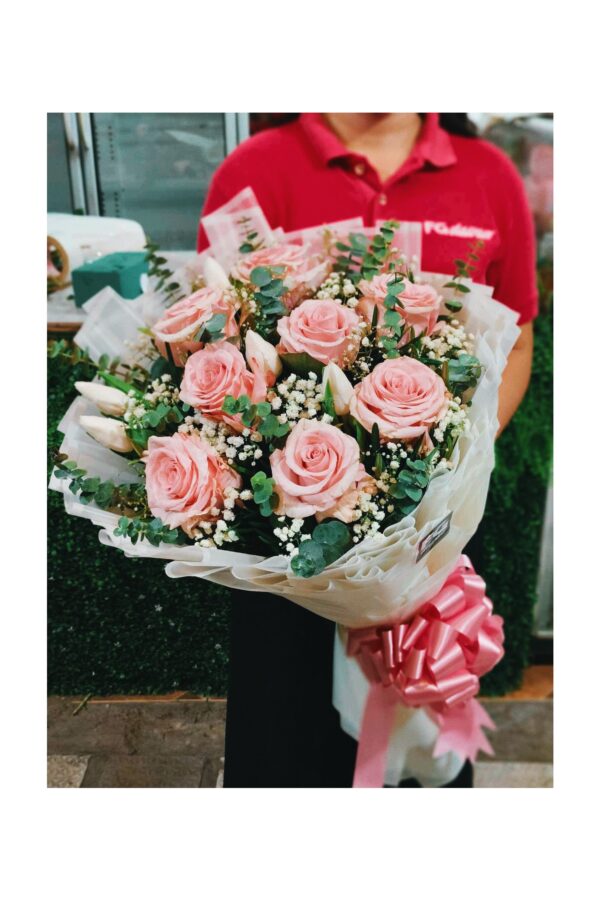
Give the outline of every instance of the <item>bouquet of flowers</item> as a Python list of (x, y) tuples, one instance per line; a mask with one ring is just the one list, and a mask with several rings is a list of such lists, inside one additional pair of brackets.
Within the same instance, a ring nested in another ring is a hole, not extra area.
[[(517, 333), (513, 313), (491, 299), (491, 290), (469, 280), (476, 246), (451, 276), (420, 273), (405, 252), (408, 232), (389, 220), (370, 230), (355, 220), (287, 235), (270, 229), (249, 190), (204, 221), (212, 246), (184, 271), (171, 276), (156, 256), (144, 294), (137, 301), (124, 301), (108, 288), (87, 303), (88, 317), (77, 338), (78, 353), (97, 369), (94, 381), (76, 383), (80, 394), (60, 426), (65, 436), (50, 485), (64, 492), (67, 509), (102, 526), (100, 539), (133, 555), (152, 555), (170, 560), (167, 570), (172, 577), (194, 575), (234, 587), (280, 593), (353, 631), (339, 633), (344, 659), (336, 682), (350, 685), (358, 676), (373, 682), (373, 624), (408, 621), (455, 578), (462, 550), (481, 518), (493, 459), (497, 390), (504, 362)], [(410, 707), (410, 686), (423, 681), (422, 667), (408, 676), (403, 659), (417, 647), (423, 660), (427, 652), (416, 639), (403, 644), (396, 632), (386, 677), (403, 684), (402, 703)], [(366, 701), (355, 689), (336, 704), (355, 733)], [(468, 699), (482, 670), (464, 651), (459, 662), (470, 671)], [(478, 626), (470, 641), (494, 618), (480, 590)], [(418, 695), (413, 707), (449, 701)], [(464, 598), (451, 614), (460, 617), (471, 601)]]

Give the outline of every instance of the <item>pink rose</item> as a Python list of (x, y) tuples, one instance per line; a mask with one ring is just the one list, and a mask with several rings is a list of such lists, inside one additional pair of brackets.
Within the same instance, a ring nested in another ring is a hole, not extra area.
[(383, 440), (412, 440), (423, 435), (444, 416), (447, 406), (446, 387), (443, 380), (428, 366), (408, 357), (399, 357), (381, 362), (356, 386), (350, 404), (350, 414), (370, 432), (376, 422)]
[(209, 444), (198, 435), (176, 433), (168, 437), (151, 437), (148, 442), (148, 450), (145, 458), (146, 468), (146, 488), (149, 508), (153, 514), (171, 528), (182, 527), (191, 537), (193, 528), (201, 521), (214, 521), (217, 517), (214, 511), (223, 509), (227, 488), (241, 488), (242, 479)]
[(287, 278), (300, 275), (311, 267), (311, 261), (308, 259), (306, 249), (302, 246), (292, 244), (278, 243), (241, 256), (233, 268), (231, 274), (232, 278), (249, 283), (252, 270), (258, 266), (266, 267), (283, 266), (285, 271), (275, 277), (282, 278)]
[(228, 394), (236, 398), (244, 394), (249, 396), (254, 404), (265, 400), (267, 388), (265, 378), (260, 372), (252, 373), (247, 369), (244, 357), (238, 348), (226, 340), (209, 345), (191, 355), (186, 362), (180, 389), (180, 398), (208, 418), (225, 422), (238, 431), (244, 430), (239, 415), (229, 416), (222, 412), (223, 401)]
[(305, 300), (287, 316), (279, 319), (276, 327), (282, 339), (278, 347), (279, 352), (307, 353), (313, 358), (326, 364), (332, 361), (343, 367), (354, 360), (359, 346), (361, 319), (353, 310), (332, 300)]
[[(409, 328), (413, 326), (415, 335), (423, 334), (431, 334), (436, 325), (440, 309), (442, 298), (432, 286), (424, 284), (414, 284), (405, 279), (403, 292), (399, 294), (398, 298), (403, 307), (399, 305), (395, 308)], [(376, 276), (370, 281), (363, 280), (357, 285), (363, 296), (359, 302), (357, 309), (370, 325), (375, 305), (379, 308), (378, 325), (379, 331), (383, 323), (385, 311), (384, 302), (387, 292), (387, 285), (396, 277), (392, 274), (381, 274)]]
[(365, 484), (370, 480), (360, 460), (360, 448), (355, 439), (329, 424), (302, 418), (292, 429), (282, 450), (276, 450), (271, 454), (270, 461), (279, 501), (275, 514), (301, 518), (315, 515), (318, 521), (327, 518), (338, 518), (345, 522), (352, 521), (352, 510), (358, 499), (359, 484)]
[(356, 485), (354, 489), (350, 490), (345, 494), (329, 509), (323, 513), (317, 512), (316, 517), (319, 522), (326, 518), (335, 518), (340, 520), (345, 523), (349, 523), (355, 521), (361, 514), (358, 506), (360, 493), (375, 494), (377, 491), (376, 480), (365, 471), (362, 478)]
[(284, 280), (287, 291), (280, 297), (287, 309), (293, 309), (306, 295), (312, 289), (316, 289), (331, 269), (331, 262), (315, 255), (308, 246), (286, 243), (277, 243), (271, 246), (243, 255), (232, 269), (231, 278), (249, 283), (252, 270), (257, 267), (283, 267), (283, 272), (273, 276)]
[(162, 355), (167, 357), (165, 344), (169, 344), (176, 365), (184, 366), (187, 353), (192, 353), (202, 348), (202, 343), (191, 339), (215, 314), (224, 314), (226, 319), (223, 331), (225, 337), (231, 337), (238, 334), (238, 326), (235, 318), (236, 304), (225, 297), (221, 291), (206, 287), (174, 304), (167, 310), (163, 316), (152, 328), (156, 344)]

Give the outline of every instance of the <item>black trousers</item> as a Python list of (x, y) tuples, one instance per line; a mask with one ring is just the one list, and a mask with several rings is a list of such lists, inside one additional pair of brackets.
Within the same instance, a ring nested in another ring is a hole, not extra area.
[[(230, 639), (230, 670), (226, 727), (224, 787), (352, 787), (357, 742), (341, 729), (338, 714), (331, 703), (333, 651), (335, 625), (281, 597), (266, 593), (234, 591), (232, 595), (232, 615)], [(472, 787), (472, 769), (468, 762), (455, 780), (445, 787)], [(420, 787), (418, 782), (411, 779), (401, 783), (401, 787)], [(476, 567), (474, 545), (467, 548)]]

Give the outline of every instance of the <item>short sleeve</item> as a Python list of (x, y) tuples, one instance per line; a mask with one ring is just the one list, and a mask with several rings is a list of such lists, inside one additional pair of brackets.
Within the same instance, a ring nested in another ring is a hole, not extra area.
[(538, 297), (536, 263), (536, 238), (533, 217), (522, 177), (512, 162), (501, 153), (500, 166), (494, 189), (497, 200), (501, 245), (499, 256), (490, 265), (486, 274), (486, 282), (493, 286), (495, 298), (519, 313), (519, 326), (531, 321), (538, 315)]

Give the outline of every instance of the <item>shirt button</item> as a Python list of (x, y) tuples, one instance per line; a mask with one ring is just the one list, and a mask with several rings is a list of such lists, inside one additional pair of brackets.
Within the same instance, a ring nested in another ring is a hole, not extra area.
[(363, 176), (366, 168), (364, 163), (359, 162), (354, 166), (354, 170), (355, 174), (359, 176)]
[(387, 204), (387, 196), (383, 193), (378, 196), (378, 200), (379, 204), (383, 206)]

